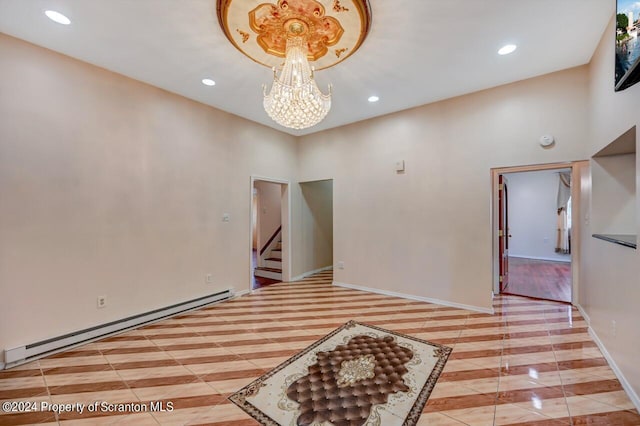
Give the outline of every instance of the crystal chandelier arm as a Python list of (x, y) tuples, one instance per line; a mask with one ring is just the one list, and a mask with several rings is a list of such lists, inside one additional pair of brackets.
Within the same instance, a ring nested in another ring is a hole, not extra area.
[(331, 106), (331, 86), (329, 86), (329, 94), (325, 95), (319, 90), (313, 77), (313, 69), (307, 61), (307, 41), (302, 37), (290, 37), (287, 41), (285, 63), (278, 77), (274, 67), (274, 79), (271, 89), (268, 94), (264, 85), (264, 106), (268, 115), (278, 123), (286, 127), (297, 129), (302, 129), (313, 126), (325, 118)]

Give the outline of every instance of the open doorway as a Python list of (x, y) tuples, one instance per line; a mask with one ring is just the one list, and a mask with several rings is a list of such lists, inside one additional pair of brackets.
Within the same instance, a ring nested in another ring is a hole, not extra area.
[(296, 241), (300, 250), (296, 250), (298, 271), (295, 280), (303, 279), (307, 276), (326, 270), (332, 269), (333, 261), (333, 179), (301, 182), (300, 187), (301, 193), (300, 224), (299, 233), (296, 237)]
[(497, 263), (497, 284), (493, 291), (502, 294), (509, 294), (568, 303), (573, 302), (574, 278), (573, 256), (578, 224), (574, 226), (576, 195), (580, 193), (575, 188), (572, 164), (496, 169), (492, 171), (496, 186), (494, 194), (494, 232), (494, 267)]
[(290, 276), (289, 267), (289, 246), (288, 242), (289, 224), (289, 193), (288, 182), (275, 179), (252, 177), (251, 182), (251, 254), (250, 258), (251, 278), (250, 286), (252, 290), (288, 280)]

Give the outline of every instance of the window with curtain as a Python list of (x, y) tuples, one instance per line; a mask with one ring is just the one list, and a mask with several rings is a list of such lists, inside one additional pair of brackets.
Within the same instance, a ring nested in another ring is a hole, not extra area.
[(571, 253), (571, 175), (569, 172), (558, 172), (559, 179), (557, 201), (557, 239), (555, 251), (558, 253), (567, 254)]

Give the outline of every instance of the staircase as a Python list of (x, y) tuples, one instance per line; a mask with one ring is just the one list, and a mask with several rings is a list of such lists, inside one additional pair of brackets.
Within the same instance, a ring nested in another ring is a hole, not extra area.
[(266, 278), (281, 281), (282, 279), (282, 243), (280, 238), (276, 242), (272, 249), (266, 251), (261, 257), (263, 265), (255, 268), (254, 271), (254, 276)]

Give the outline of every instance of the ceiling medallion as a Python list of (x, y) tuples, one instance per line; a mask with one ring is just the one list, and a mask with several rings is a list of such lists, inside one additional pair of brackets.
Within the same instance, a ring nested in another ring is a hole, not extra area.
[[(269, 116), (283, 126), (296, 129), (311, 127), (324, 119), (331, 107), (331, 94), (322, 94), (314, 81), (314, 69), (328, 68), (346, 59), (360, 47), (368, 32), (371, 20), (368, 0), (279, 0), (274, 3), (261, 3), (238, 0), (216, 0), (219, 22), (227, 37), (237, 49), (255, 61), (274, 69), (274, 81), (269, 93), (265, 88), (264, 107)], [(328, 55), (330, 47), (335, 54)], [(308, 61), (315, 62), (313, 68)], [(277, 68), (281, 69), (278, 76)]]
[(305, 36), (308, 46), (308, 60), (316, 61), (327, 53), (328, 47), (336, 45), (342, 37), (344, 30), (338, 19), (330, 16), (325, 16), (325, 10), (321, 3), (313, 0), (280, 0), (277, 6), (266, 4), (261, 4), (249, 13), (249, 23), (252, 30), (258, 34), (257, 41), (265, 52), (278, 57), (285, 57), (287, 39), (291, 36)]

